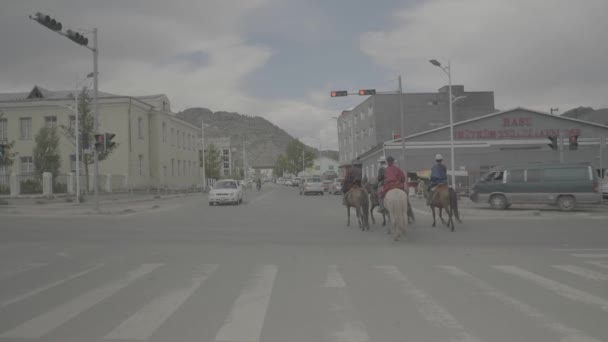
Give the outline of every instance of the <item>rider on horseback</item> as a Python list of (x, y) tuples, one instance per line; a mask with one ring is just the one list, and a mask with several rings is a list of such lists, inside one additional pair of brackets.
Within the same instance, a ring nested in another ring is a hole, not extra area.
[(384, 207), (384, 201), (380, 199), (379, 194), (382, 190), (382, 188), (384, 184), (384, 173), (386, 166), (386, 158), (385, 156), (381, 156), (378, 160), (379, 164), (377, 180), (378, 208), (378, 212), (383, 213), (386, 211)]
[(362, 164), (358, 159), (352, 163), (352, 166), (348, 172), (342, 183), (343, 201), (343, 205), (346, 205), (346, 199), (350, 190), (354, 185), (361, 186), (362, 180)]
[(394, 164), (395, 159), (391, 156), (386, 158), (388, 165), (383, 171), (383, 184), (382, 189), (379, 193), (379, 201), (381, 204), (382, 212), (386, 211), (383, 206), (384, 198), (387, 192), (393, 189), (400, 189), (405, 191), (405, 184), (406, 178), (404, 172), (395, 165)]
[(430, 183), (428, 189), (427, 189), (432, 196), (428, 196), (428, 200), (427, 204), (431, 206), (432, 200), (434, 196), (434, 192), (437, 186), (441, 184), (447, 184), (447, 170), (446, 166), (442, 164), (443, 157), (440, 153), (435, 156), (436, 163), (431, 170)]

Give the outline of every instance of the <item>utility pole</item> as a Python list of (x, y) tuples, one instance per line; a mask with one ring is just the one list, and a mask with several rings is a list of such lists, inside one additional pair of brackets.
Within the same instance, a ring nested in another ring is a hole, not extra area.
[[(94, 122), (94, 134), (99, 134), (99, 114), (98, 91), (98, 47), (97, 28), (93, 28), (93, 46), (92, 50), (94, 59), (94, 114), (95, 115)], [(95, 207), (96, 210), (99, 210), (98, 181), (99, 175), (99, 159), (98, 152), (96, 148), (94, 148), (94, 185)]]
[(403, 105), (403, 98), (402, 79), (400, 74), (398, 77), (398, 86), (400, 111), (401, 123), (400, 131), (401, 139), (401, 145), (402, 149), (401, 154), (402, 163), (401, 167), (406, 175), (406, 183), (407, 181), (407, 174), (405, 154), (406, 149), (405, 144), (405, 121)]
[(203, 173), (202, 171), (203, 177), (203, 191), (205, 191), (207, 187), (206, 169), (205, 152), (205, 146), (204, 125), (204, 121), (202, 117), (201, 119), (201, 136), (202, 156), (202, 163)]

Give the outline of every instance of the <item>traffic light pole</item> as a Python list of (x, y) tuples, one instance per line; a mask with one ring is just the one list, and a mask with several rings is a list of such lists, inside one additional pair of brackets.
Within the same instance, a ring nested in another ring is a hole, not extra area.
[(560, 163), (563, 163), (564, 161), (564, 139), (563, 135), (560, 135), (559, 138), (559, 153)]
[[(99, 114), (98, 91), (98, 47), (97, 28), (93, 28), (93, 47), (94, 71), (94, 123), (94, 134), (99, 134)], [(99, 162), (98, 153), (97, 149), (93, 149), (94, 151), (94, 186), (95, 208), (98, 211), (100, 206), (99, 199), (98, 188), (99, 166)]]

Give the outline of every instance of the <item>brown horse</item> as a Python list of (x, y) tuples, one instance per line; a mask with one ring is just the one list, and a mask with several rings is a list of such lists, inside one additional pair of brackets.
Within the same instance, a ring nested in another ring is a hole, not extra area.
[(368, 219), (369, 203), (369, 195), (365, 189), (357, 185), (353, 185), (346, 195), (347, 219), (347, 226), (350, 226), (350, 207), (355, 208), (360, 230), (369, 230), (370, 228)]
[[(379, 205), (378, 188), (377, 184), (373, 184), (369, 183), (366, 186), (366, 190), (368, 191), (370, 200), (370, 209), (369, 213), (371, 218), (372, 224), (375, 224), (375, 218), (373, 213), (375, 208), (377, 208)], [(382, 213), (383, 222), (382, 223), (382, 227), (386, 226), (386, 220), (387, 214), (383, 213)]]
[[(453, 217), (454, 215), (460, 223), (460, 220), (458, 210), (457, 196), (454, 190), (450, 188), (445, 184), (441, 184), (437, 185), (433, 193), (427, 192), (427, 182), (423, 182), (425, 200), (429, 201), (433, 217), (433, 222), (432, 226), (435, 227), (436, 223), (435, 208), (439, 208), (439, 217), (444, 224), (453, 232), (455, 229)], [(448, 215), (448, 220), (446, 223), (441, 214), (442, 209), (444, 209)]]

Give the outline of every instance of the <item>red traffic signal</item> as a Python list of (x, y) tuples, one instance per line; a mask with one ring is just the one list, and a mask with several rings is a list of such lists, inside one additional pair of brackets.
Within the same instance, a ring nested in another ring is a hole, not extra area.
[(361, 96), (371, 95), (375, 95), (376, 94), (376, 90), (374, 89), (362, 89), (360, 90), (359, 90), (358, 94)]
[(572, 150), (577, 150), (578, 148), (578, 136), (574, 135), (569, 137), (569, 149)]
[(344, 90), (340, 90), (342, 91), (331, 91), (330, 94), (331, 97), (340, 97), (347, 96), (348, 94), (348, 92)]
[(115, 136), (115, 134), (111, 133), (105, 133), (105, 137), (104, 135), (105, 141), (105, 148), (107, 149), (111, 149), (115, 147), (116, 143), (114, 142), (112, 142), (112, 140)]
[(558, 148), (557, 136), (551, 136), (547, 137), (551, 142), (551, 143), (547, 145), (553, 150), (557, 150)]

